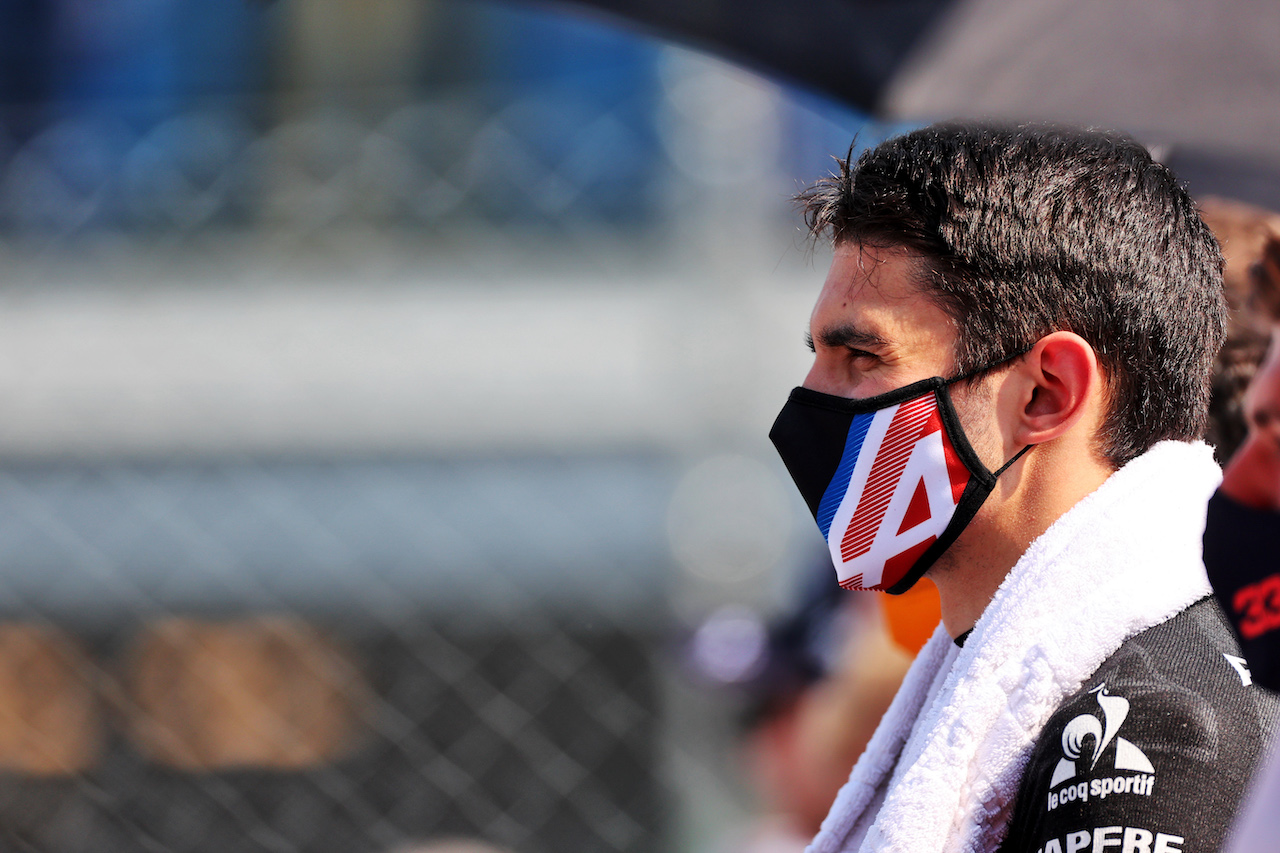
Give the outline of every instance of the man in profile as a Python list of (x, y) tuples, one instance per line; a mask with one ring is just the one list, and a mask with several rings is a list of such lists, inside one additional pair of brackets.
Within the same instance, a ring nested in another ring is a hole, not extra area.
[(1277, 712), (1275, 700), (1251, 684), (1232, 634), (1211, 596), (1200, 555), (1206, 505), (1221, 477), (1203, 442), (1210, 371), (1224, 328), (1220, 251), (1184, 189), (1140, 146), (1116, 136), (1044, 126), (938, 125), (889, 140), (802, 195), (810, 230), (833, 240), (834, 259), (810, 320), (814, 367), (780, 413), (771, 436), (827, 540), (840, 582), (846, 589), (903, 592), (927, 573), (941, 592), (942, 624), (916, 662), (810, 849), (819, 853), (856, 850), (940, 850), (1156, 853), (1218, 849)]

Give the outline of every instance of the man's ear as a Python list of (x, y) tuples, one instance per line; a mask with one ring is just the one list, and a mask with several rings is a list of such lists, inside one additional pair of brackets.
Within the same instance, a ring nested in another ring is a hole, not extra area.
[(1094, 409), (1096, 399), (1103, 389), (1101, 368), (1092, 346), (1077, 334), (1066, 331), (1058, 331), (1042, 337), (1024, 357), (1016, 369), (1021, 379), (1020, 408), (1017, 414), (1013, 437), (1016, 444), (1024, 446), (1047, 443), (1065, 434)]

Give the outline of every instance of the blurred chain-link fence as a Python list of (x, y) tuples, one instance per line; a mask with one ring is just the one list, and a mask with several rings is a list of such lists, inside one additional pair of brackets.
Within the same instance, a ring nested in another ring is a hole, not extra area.
[(5, 622), (0, 627), (0, 827), (9, 850), (391, 850), (438, 836), (484, 837), (515, 850), (657, 850), (665, 834), (660, 735), (661, 557), (652, 546), (668, 470), (646, 463), (620, 481), (618, 462), (450, 464), (402, 461), (377, 463), (209, 463), (198, 465), (41, 465), (9, 470), (2, 478), (0, 545)]
[(215, 105), (185, 110), (153, 124), (129, 121), (128, 110), (104, 114), (72, 113), (37, 126), (19, 138), (11, 131), (0, 137), (0, 227), (10, 234), (32, 233), (65, 236), (88, 229), (150, 230), (170, 236), (191, 236), (212, 227), (286, 227), (303, 230), (354, 222), (420, 227), (499, 224), (514, 219), (622, 223), (645, 220), (653, 212), (654, 140), (644, 112), (625, 102), (606, 112), (592, 111), (572, 97), (536, 96), (491, 106), (466, 94), (409, 104), (298, 109), (293, 117), (260, 119), (254, 110)]

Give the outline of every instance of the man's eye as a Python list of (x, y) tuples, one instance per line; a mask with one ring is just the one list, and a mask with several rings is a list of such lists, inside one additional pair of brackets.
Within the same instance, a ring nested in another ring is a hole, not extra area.
[(875, 359), (878, 357), (874, 354), (860, 349), (849, 348), (847, 351), (850, 358), (857, 360), (864, 359)]

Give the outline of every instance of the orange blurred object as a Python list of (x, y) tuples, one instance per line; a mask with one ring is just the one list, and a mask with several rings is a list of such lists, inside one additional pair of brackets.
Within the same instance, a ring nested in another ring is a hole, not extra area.
[(908, 591), (900, 595), (878, 595), (890, 636), (897, 645), (912, 655), (916, 655), (932, 634), (940, 621), (940, 600), (937, 588), (928, 578), (923, 578)]

